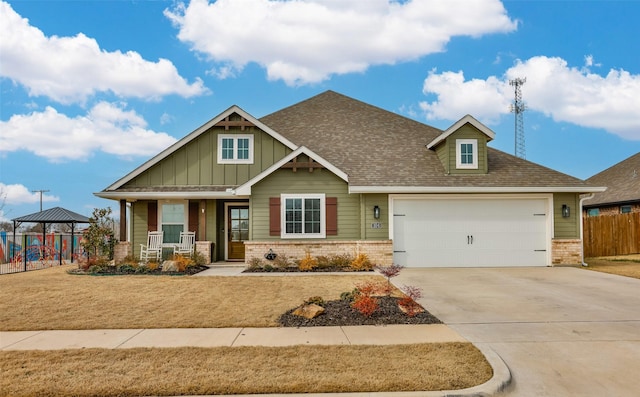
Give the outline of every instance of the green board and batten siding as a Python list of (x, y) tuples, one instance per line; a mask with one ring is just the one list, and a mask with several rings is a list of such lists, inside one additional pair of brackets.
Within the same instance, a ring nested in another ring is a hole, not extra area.
[(336, 197), (338, 214), (338, 236), (327, 236), (327, 240), (355, 240), (360, 239), (360, 194), (349, 194), (347, 183), (326, 169), (315, 169), (310, 173), (307, 168), (301, 168), (294, 172), (290, 169), (279, 169), (252, 187), (251, 202), (251, 240), (279, 240), (281, 236), (269, 236), (269, 198), (278, 197), (282, 194), (312, 194), (323, 193), (328, 197)]
[[(213, 127), (136, 177), (123, 187), (170, 186), (234, 186), (243, 184), (260, 173), (291, 152), (290, 149), (266, 133), (254, 127), (248, 127), (243, 130), (236, 128), (225, 129), (217, 127)], [(254, 164), (217, 164), (218, 134), (240, 134), (245, 135), (249, 134), (254, 136)]]
[[(446, 138), (446, 140), (439, 144), (435, 149), (439, 159), (443, 165), (448, 174), (485, 174), (488, 172), (487, 155), (487, 136), (483, 133), (473, 126), (467, 123), (455, 132)], [(477, 139), (478, 169), (456, 169), (456, 139)]]
[[(578, 208), (579, 204), (579, 195), (575, 193), (554, 193), (553, 198), (554, 206), (553, 210), (554, 220), (554, 238), (559, 239), (576, 239), (580, 238), (580, 212)], [(564, 204), (568, 205), (570, 209), (570, 215), (567, 219), (562, 216), (562, 205)]]

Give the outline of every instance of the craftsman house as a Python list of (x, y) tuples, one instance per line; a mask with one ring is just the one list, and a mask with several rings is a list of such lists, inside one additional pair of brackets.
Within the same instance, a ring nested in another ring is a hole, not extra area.
[(138, 255), (140, 245), (146, 241), (148, 231), (162, 230), (165, 244), (176, 243), (180, 231), (196, 231), (197, 250), (211, 256), (212, 261), (247, 261), (255, 257), (263, 258), (268, 251), (294, 258), (341, 253), (365, 253), (377, 264), (397, 263), (415, 267), (466, 266), (543, 266), (581, 262), (580, 194), (605, 191), (580, 180), (488, 147), (495, 133), (469, 115), (443, 131), (328, 90), (314, 97), (258, 119), (234, 105), (96, 195), (120, 202), (122, 229), (129, 225), (131, 241), (121, 232), (120, 250)]

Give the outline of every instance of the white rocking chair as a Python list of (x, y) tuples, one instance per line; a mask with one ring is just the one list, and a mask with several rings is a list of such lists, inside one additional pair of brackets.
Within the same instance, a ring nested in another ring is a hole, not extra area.
[(179, 254), (185, 254), (192, 255), (194, 250), (195, 242), (195, 232), (180, 232), (180, 242), (174, 245), (174, 249), (173, 251), (174, 255)]
[(140, 260), (146, 262), (152, 259), (160, 260), (162, 257), (163, 235), (163, 231), (153, 231), (148, 233), (147, 245), (140, 244), (141, 247)]

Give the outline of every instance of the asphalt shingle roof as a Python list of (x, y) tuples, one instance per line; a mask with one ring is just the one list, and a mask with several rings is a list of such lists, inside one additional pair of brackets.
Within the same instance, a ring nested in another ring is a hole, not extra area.
[(607, 190), (601, 193), (596, 193), (593, 199), (584, 202), (584, 207), (591, 207), (604, 204), (613, 204), (637, 201), (640, 201), (640, 151), (634, 155), (595, 175), (586, 180), (593, 185), (606, 186)]
[(260, 121), (298, 145), (307, 147), (349, 175), (350, 186), (447, 187), (557, 187), (588, 188), (594, 186), (582, 180), (488, 147), (488, 175), (447, 175), (435, 151), (426, 148), (427, 144), (441, 134), (441, 130), (331, 91), (327, 91), (316, 96), (261, 118)]

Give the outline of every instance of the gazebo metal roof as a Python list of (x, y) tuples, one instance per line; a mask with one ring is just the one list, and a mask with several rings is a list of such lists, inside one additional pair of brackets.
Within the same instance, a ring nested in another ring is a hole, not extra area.
[(15, 222), (50, 223), (90, 223), (90, 219), (87, 217), (61, 207), (56, 207), (54, 208), (31, 214), (12, 219)]

